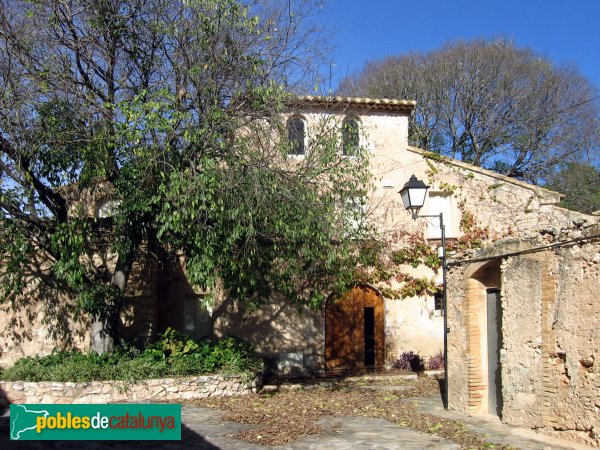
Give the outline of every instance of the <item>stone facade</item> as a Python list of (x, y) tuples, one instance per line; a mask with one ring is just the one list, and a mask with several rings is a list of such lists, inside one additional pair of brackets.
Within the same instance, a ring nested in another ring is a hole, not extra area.
[(543, 232), (526, 240), (509, 240), (499, 241), (483, 250), (453, 262), (449, 276), (448, 312), (451, 329), (449, 336), (449, 389), (451, 406), (460, 410), (476, 414), (496, 413), (488, 409), (488, 400), (495, 383), (488, 376), (487, 336), (494, 331), (487, 328), (485, 294), (490, 289), (499, 289), (501, 302), (501, 343), (499, 351), (501, 406), (497, 412), (505, 423), (536, 429), (546, 433), (600, 448), (600, 367), (598, 363), (600, 344), (600, 311), (598, 307), (598, 292), (600, 288), (600, 225), (580, 224), (551, 233)]
[(88, 348), (89, 340), (86, 323), (74, 320), (75, 310), (75, 304), (68, 292), (62, 292), (47, 281), (49, 277), (49, 269), (45, 263), (45, 255), (40, 255), (37, 259), (31, 262), (31, 271), (27, 277), (27, 286), (22, 300), (18, 303), (0, 302), (0, 367), (5, 366), (24, 356), (45, 355), (51, 353), (53, 349), (80, 348)]
[(136, 382), (114, 381), (96, 381), (87, 383), (33, 382), (0, 382), (0, 406), (12, 403), (37, 404), (80, 404), (161, 401), (177, 401), (198, 399), (213, 396), (226, 396), (256, 393), (259, 383), (258, 379), (247, 380), (237, 376), (208, 375), (202, 376), (146, 380)]
[[(50, 281), (50, 271), (45, 262), (50, 257), (40, 254), (36, 261), (31, 261), (31, 272), (27, 275), (28, 283), (22, 299), (15, 303), (4, 302), (0, 304), (0, 367), (8, 366), (21, 357), (30, 356), (41, 356), (49, 354), (54, 350), (87, 349), (90, 341), (88, 320), (85, 316), (78, 314), (74, 297), (65, 287), (59, 287)], [(157, 314), (157, 266), (153, 259), (141, 257), (134, 262), (121, 313), (120, 330), (121, 335), (136, 343), (144, 343), (156, 336)], [(109, 267), (114, 266), (114, 256), (106, 262)], [(147, 254), (148, 248), (141, 248), (142, 255)]]

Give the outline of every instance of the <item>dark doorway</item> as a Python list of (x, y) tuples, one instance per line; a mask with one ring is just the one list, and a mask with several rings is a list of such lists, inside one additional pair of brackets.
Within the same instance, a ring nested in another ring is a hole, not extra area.
[(364, 348), (365, 346), (364, 362), (365, 366), (371, 366), (375, 365), (375, 312), (373, 307), (364, 307)]
[(502, 337), (501, 333), (502, 325), (502, 313), (500, 299), (500, 291), (496, 288), (492, 289), (487, 289), (487, 337), (488, 359), (488, 413), (501, 416), (502, 410), (502, 388), (501, 377), (500, 350), (502, 347)]

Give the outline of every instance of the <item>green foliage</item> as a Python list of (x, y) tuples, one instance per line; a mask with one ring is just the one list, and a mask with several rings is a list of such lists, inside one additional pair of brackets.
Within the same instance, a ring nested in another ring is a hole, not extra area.
[(155, 354), (154, 350), (161, 352), (165, 359), (171, 360), (175, 360), (183, 356), (192, 354), (198, 352), (200, 346), (195, 340), (169, 327), (161, 336), (159, 341), (148, 349)]
[(402, 249), (401, 250), (393, 251), (391, 257), (395, 264), (408, 264), (415, 268), (422, 264), (432, 269), (438, 269), (442, 265), (437, 253), (437, 248), (424, 243), (418, 243)]
[(0, 217), (0, 303), (1, 299), (14, 301), (23, 291), (26, 285), (26, 273), (32, 257), (33, 251), (33, 247), (27, 236), (14, 220), (7, 218)]
[(600, 170), (596, 167), (589, 164), (575, 163), (569, 163), (562, 166), (559, 171), (552, 176), (547, 184), (547, 187), (565, 194), (565, 197), (560, 204), (565, 208), (589, 214), (600, 210)]
[[(423, 264), (435, 271), (441, 267), (441, 262), (437, 255), (437, 248), (426, 244), (422, 233), (404, 234), (404, 248), (390, 251), (382, 241), (374, 240), (363, 242), (363, 247), (360, 258), (353, 272), (355, 280), (359, 283), (371, 284), (377, 286), (385, 297), (402, 299), (417, 296), (431, 295), (439, 291), (441, 287), (437, 283), (434, 278), (423, 277), (417, 278), (406, 274), (401, 266), (407, 264), (415, 268)], [(389, 287), (393, 279), (403, 285), (398, 289)]]
[(400, 290), (400, 298), (408, 298), (420, 296), (431, 295), (441, 291), (442, 287), (433, 279), (426, 277), (417, 278), (404, 274), (398, 274), (396, 278), (399, 281), (404, 282)]
[(427, 151), (422, 155), (426, 158), (439, 163), (445, 163), (449, 161), (449, 158), (445, 156), (438, 152), (432, 151)]
[(58, 225), (50, 237), (50, 250), (57, 255), (57, 262), (53, 266), (53, 270), (57, 279), (67, 282), (69, 286), (75, 289), (81, 288), (85, 283), (85, 270), (83, 266), (80, 262), (80, 258), (85, 251), (85, 236), (89, 228), (89, 222), (82, 220), (75, 219), (67, 223), (63, 223)]
[(120, 346), (111, 354), (82, 353), (75, 351), (57, 351), (45, 357), (23, 358), (0, 374), (1, 379), (9, 381), (34, 381), (85, 382), (97, 380), (123, 380), (132, 381), (155, 378), (212, 373), (241, 374), (249, 375), (261, 369), (261, 365), (256, 356), (253, 347), (234, 337), (229, 337), (216, 342), (207, 340), (197, 341), (187, 336), (168, 329), (157, 342), (141, 352), (132, 347)]
[[(0, 86), (6, 94), (0, 116), (0, 164), (15, 174), (0, 170), (0, 219), (3, 223), (0, 260), (11, 262), (0, 275), (4, 299), (21, 295), (29, 268), (25, 255), (39, 254), (56, 282), (78, 296), (78, 309), (108, 324), (107, 315), (115, 317), (128, 276), (143, 247), (169, 261), (183, 254), (187, 278), (193, 285), (211, 291), (219, 281), (238, 300), (255, 306), (276, 292), (296, 303), (318, 307), (331, 291), (339, 291), (352, 283), (352, 270), (360, 253), (359, 239), (367, 233), (367, 226), (349, 227), (346, 204), (369, 190), (368, 151), (353, 147), (353, 158), (343, 158), (338, 123), (311, 124), (305, 159), (289, 161), (282, 117), (287, 112), (288, 88), (304, 68), (291, 67), (312, 50), (303, 46), (302, 23), (305, 2), (292, 2), (279, 12), (276, 7), (229, 0), (189, 0), (133, 2), (126, 9), (108, 1), (93, 9), (76, 0), (73, 5), (78, 15), (57, 14), (56, 0), (14, 0), (0, 19), (0, 45), (14, 62), (0, 78)], [(116, 207), (107, 217), (95, 217), (100, 203), (110, 199)]]
[(123, 296), (123, 294), (116, 286), (98, 283), (87, 286), (80, 294), (77, 301), (78, 312), (85, 312), (100, 317), (104, 317), (111, 306), (119, 304), (119, 303)]

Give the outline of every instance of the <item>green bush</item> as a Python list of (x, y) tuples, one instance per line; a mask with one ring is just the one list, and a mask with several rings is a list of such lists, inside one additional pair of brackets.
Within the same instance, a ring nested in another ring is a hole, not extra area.
[(56, 351), (45, 357), (28, 357), (20, 359), (13, 366), (0, 373), (0, 379), (8, 381), (32, 381), (85, 382), (97, 380), (120, 380), (133, 381), (145, 379), (215, 373), (252, 375), (263, 368), (256, 356), (254, 348), (238, 338), (230, 337), (215, 342), (208, 340), (196, 340), (169, 328), (162, 334), (157, 342), (150, 345), (143, 352), (124, 344), (109, 355), (99, 355), (93, 352), (85, 353), (74, 351)]

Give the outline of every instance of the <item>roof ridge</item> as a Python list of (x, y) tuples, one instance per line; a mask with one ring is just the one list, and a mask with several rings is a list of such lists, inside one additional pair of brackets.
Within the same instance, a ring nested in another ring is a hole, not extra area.
[[(565, 194), (555, 191), (530, 183), (525, 182), (478, 166), (445, 156), (442, 156), (444, 161), (450, 164), (469, 170), (477, 172), (516, 185), (529, 189), (537, 193), (556, 201), (553, 204), (565, 197)], [(408, 145), (407, 149), (414, 153), (420, 154), (426, 158), (428, 153), (439, 155), (435, 153), (418, 147)]]

